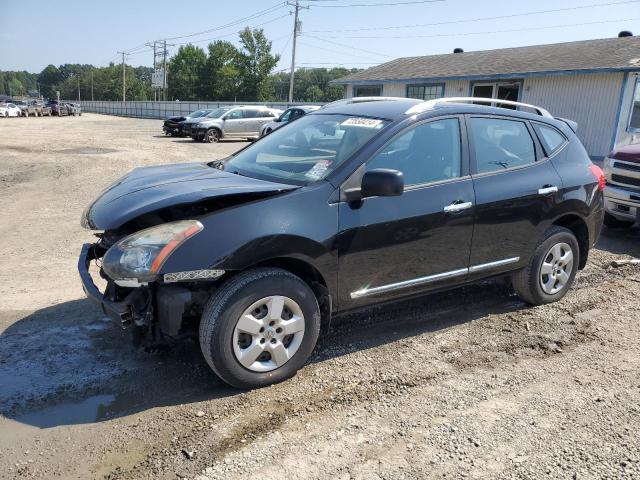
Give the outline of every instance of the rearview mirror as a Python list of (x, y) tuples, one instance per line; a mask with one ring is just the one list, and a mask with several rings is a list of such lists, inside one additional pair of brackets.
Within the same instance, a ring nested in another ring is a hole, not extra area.
[(390, 169), (379, 168), (367, 172), (363, 175), (360, 193), (362, 198), (378, 196), (398, 196), (402, 194), (404, 189), (404, 177), (401, 171)]

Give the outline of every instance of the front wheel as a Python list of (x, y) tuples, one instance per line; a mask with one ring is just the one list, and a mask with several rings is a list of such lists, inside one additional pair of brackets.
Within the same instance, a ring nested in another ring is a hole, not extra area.
[(577, 240), (571, 231), (563, 227), (553, 226), (547, 230), (526, 267), (512, 275), (512, 284), (519, 297), (526, 302), (533, 305), (540, 305), (560, 300), (567, 292), (572, 284), (578, 269), (580, 252)]
[(258, 268), (241, 273), (231, 279), (213, 294), (205, 307), (200, 323), (199, 336), (201, 349), (208, 364), (223, 381), (237, 388), (256, 388), (279, 382), (291, 377), (303, 366), (315, 347), (320, 329), (320, 311), (316, 297), (308, 285), (298, 277), (285, 270), (273, 268)]
[(208, 143), (215, 143), (219, 142), (220, 138), (220, 134), (218, 130), (216, 129), (209, 129), (205, 134), (205, 141)]

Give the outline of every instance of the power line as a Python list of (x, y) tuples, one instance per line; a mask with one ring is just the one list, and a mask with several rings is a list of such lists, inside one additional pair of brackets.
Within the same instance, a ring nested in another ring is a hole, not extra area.
[[(313, 4), (313, 8), (337, 8), (360, 7), (372, 7), (393, 6), (412, 5), (416, 4), (437, 3), (444, 2), (448, 0), (413, 0), (411, 1), (405, 1), (389, 3), (380, 3), (358, 4), (343, 4), (321, 5), (314, 2)], [(322, 1), (328, 1), (326, 0), (319, 0)]]
[[(378, 52), (374, 52), (372, 51), (359, 48), (337, 42), (323, 38), (307, 34), (304, 34), (305, 37), (312, 38), (328, 43), (346, 48), (360, 51), (366, 53), (378, 56), (383, 56), (388, 58), (392, 58), (392, 56)], [(347, 38), (346, 36), (341, 38)]]
[(552, 13), (607, 6), (614, 6), (640, 2), (640, 0), (626, 0), (617, 2), (594, 4), (579, 6), (554, 9), (534, 11), (506, 15), (483, 17), (472, 18), (429, 23), (400, 25), (390, 26), (349, 29), (317, 30), (311, 30), (310, 33), (337, 33), (350, 32), (373, 31), (399, 29), (425, 27), (484, 21), (513, 18), (541, 14)]
[[(487, 31), (466, 32), (448, 33), (439, 34), (419, 35), (376, 36), (344, 36), (341, 38), (350, 39), (404, 39), (427, 38), (450, 37), (466, 36), (517, 32), (541, 30), (559, 28), (602, 24), (619, 22), (634, 21), (640, 19), (639, 16), (635, 18), (630, 18), (580, 23), (544, 26), (536, 27), (510, 29)], [(319, 37), (311, 37), (314, 38), (321, 38)]]
[(336, 51), (338, 50), (329, 49), (304, 42), (300, 42), (302, 45), (313, 48), (331, 53), (348, 56), (356, 58), (365, 60), (369, 60), (371, 58), (362, 57), (362, 56), (346, 52)]

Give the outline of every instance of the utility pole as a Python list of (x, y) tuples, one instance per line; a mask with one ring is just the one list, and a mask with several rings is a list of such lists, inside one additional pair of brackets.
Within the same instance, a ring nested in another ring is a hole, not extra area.
[(121, 101), (125, 102), (126, 100), (126, 85), (125, 80), (126, 82), (125, 63), (125, 58), (126, 52), (122, 51), (123, 52), (116, 52), (121, 54), (122, 56), (122, 96), (123, 100)]
[(166, 48), (167, 46), (166, 40), (163, 40), (163, 100), (166, 101), (167, 99), (167, 80), (166, 59), (167, 53), (168, 53)]
[(299, 0), (295, 0), (295, 2), (288, 1), (287, 4), (295, 7), (294, 20), (293, 38), (292, 51), (292, 56), (290, 78), (289, 93), (288, 102), (291, 103), (293, 102), (293, 94), (294, 84), (295, 66), (296, 44), (297, 35), (299, 34), (301, 25), (298, 19), (299, 15), (299, 8), (310, 8), (300, 6)]
[(78, 101), (82, 100), (81, 99), (80, 90), (80, 77), (78, 74), (77, 79), (77, 83), (78, 97)]
[(94, 74), (92, 70), (91, 75), (91, 100), (94, 101), (94, 92), (93, 88), (94, 82)]
[(147, 46), (153, 48), (153, 67), (152, 82), (152, 86), (154, 93), (154, 101), (157, 101), (157, 87), (153, 87), (153, 75), (157, 70), (157, 51), (156, 47), (158, 42), (154, 40), (152, 45), (151, 42), (144, 44)]

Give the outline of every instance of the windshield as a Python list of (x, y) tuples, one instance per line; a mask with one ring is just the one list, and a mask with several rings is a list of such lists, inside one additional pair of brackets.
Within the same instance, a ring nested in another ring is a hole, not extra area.
[(229, 110), (229, 108), (219, 108), (209, 112), (206, 116), (206, 117), (211, 118), (220, 118), (223, 114)]
[(280, 129), (276, 130), (256, 143), (240, 151), (225, 164), (224, 170), (248, 176), (303, 185), (323, 179), (345, 161), (356, 151), (381, 131), (389, 122), (384, 120), (335, 114), (327, 115), (317, 114), (306, 116)]
[(209, 110), (199, 110), (189, 114), (188, 116), (192, 118), (197, 118), (202, 117), (206, 115), (211, 111)]

